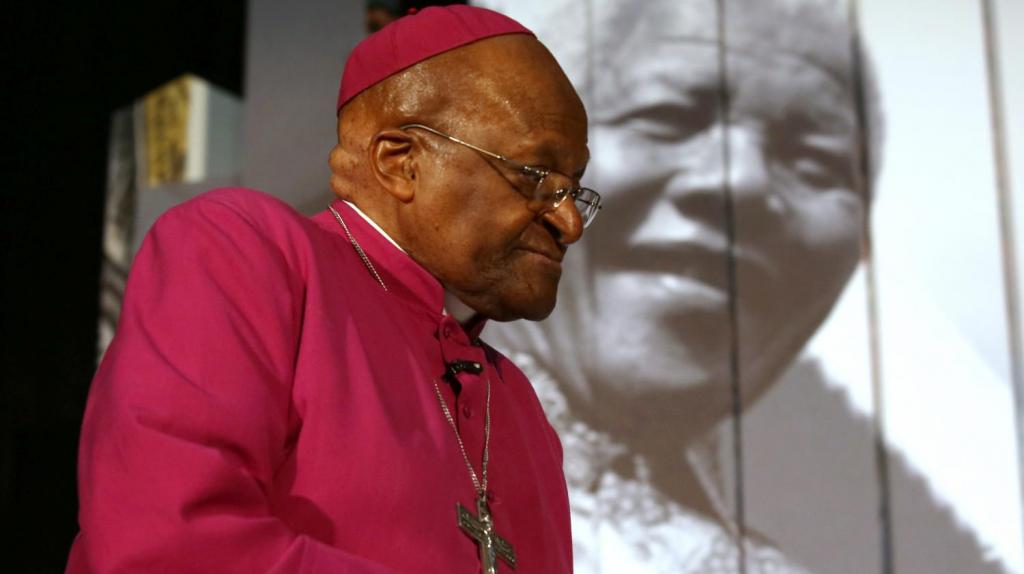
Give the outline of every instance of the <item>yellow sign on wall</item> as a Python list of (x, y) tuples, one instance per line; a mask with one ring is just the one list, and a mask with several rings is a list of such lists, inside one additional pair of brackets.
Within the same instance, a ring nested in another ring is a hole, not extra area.
[(165, 183), (182, 181), (185, 175), (188, 146), (188, 134), (191, 76), (185, 75), (151, 92), (143, 97), (146, 176), (146, 181), (149, 186), (157, 186)]

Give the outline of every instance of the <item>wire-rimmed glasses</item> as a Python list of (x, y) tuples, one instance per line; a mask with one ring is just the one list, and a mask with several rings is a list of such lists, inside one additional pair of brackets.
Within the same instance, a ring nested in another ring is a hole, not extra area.
[(438, 130), (422, 124), (413, 123), (400, 126), (401, 130), (414, 129), (421, 129), (473, 150), (488, 157), (502, 162), (535, 182), (535, 186), (531, 194), (524, 193), (531, 202), (530, 208), (537, 212), (557, 209), (567, 197), (572, 197), (576, 208), (581, 218), (583, 229), (592, 223), (601, 207), (601, 195), (592, 189), (576, 185), (571, 177), (541, 166), (528, 166), (494, 152), (489, 151)]

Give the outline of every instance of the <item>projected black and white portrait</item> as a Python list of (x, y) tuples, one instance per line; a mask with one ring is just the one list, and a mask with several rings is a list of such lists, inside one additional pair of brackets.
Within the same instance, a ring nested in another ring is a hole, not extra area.
[(734, 572), (743, 559), (749, 572), (800, 572), (804, 569), (754, 529), (741, 536), (737, 513), (733, 413), (751, 406), (793, 362), (828, 315), (858, 265), (867, 199), (861, 175), (856, 97), (851, 76), (850, 34), (844, 2), (726, 1), (690, 0), (635, 3), (486, 2), (527, 22), (563, 63), (584, 99), (591, 124), (591, 164), (584, 180), (606, 197), (603, 219), (581, 244), (585, 256), (569, 259), (559, 310), (545, 323), (492, 326), (488, 336), (547, 376), (547, 408), (563, 438), (572, 500), (577, 567), (580, 572)]

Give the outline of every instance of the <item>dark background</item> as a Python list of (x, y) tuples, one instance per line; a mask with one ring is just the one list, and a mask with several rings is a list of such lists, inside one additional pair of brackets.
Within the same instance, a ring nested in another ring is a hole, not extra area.
[(0, 512), (5, 524), (4, 571), (63, 572), (71, 542), (77, 530), (75, 471), (78, 434), (89, 384), (95, 368), (99, 270), (109, 123), (112, 112), (184, 72), (191, 72), (242, 96), (246, 9), (244, 1), (190, 2), (169, 0), (157, 3), (120, 1), (103, 4), (102, 10), (84, 2), (45, 7), (40, 3), (12, 3), (4, 8), (6, 23), (2, 37), (4, 134), (2, 212), (2, 249), (5, 304), (0, 307), (3, 338), (0, 395)]

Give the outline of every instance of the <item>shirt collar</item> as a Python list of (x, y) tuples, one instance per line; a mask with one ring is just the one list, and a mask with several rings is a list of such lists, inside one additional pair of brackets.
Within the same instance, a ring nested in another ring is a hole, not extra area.
[(374, 229), (394, 246), (404, 253), (407, 253), (399, 244), (356, 205), (353, 203), (346, 200), (340, 200), (349, 207)]
[[(376, 262), (377, 258), (372, 256), (370, 247), (361, 243), (365, 235), (374, 235), (385, 240), (396, 249), (406, 256), (401, 258), (411, 263), (420, 270), (425, 272), (394, 239), (366, 214), (353, 203), (346, 200), (337, 199), (331, 204), (344, 215), (346, 210), (359, 216), (354, 223), (350, 218), (345, 222), (354, 228), (364, 227), (359, 222), (365, 223), (368, 228), (364, 233), (357, 233), (355, 229), (352, 230), (371, 259)], [(474, 320), (477, 316), (476, 311), (464, 303), (456, 296), (444, 289), (435, 278), (434, 282), (443, 290), (441, 309), (441, 315), (449, 315), (464, 327), (475, 326), (471, 330), (478, 334), (482, 328), (483, 322)], [(435, 289), (419, 289), (417, 294), (422, 296), (423, 302), (437, 309), (433, 304), (436, 298)], [(383, 245), (384, 249), (380, 250), (376, 248), (378, 242), (369, 242), (374, 247), (372, 251), (376, 252), (384, 259), (391, 259), (386, 257), (388, 249)], [(420, 273), (412, 273), (415, 283), (422, 283), (422, 277)], [(376, 234), (370, 232), (371, 228)]]

